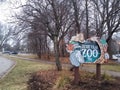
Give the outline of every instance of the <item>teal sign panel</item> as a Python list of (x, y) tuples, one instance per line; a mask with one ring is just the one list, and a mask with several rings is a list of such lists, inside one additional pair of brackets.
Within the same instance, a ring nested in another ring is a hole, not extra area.
[(105, 39), (102, 39), (100, 40), (101, 44), (106, 45), (107, 43)]
[(80, 51), (82, 56), (84, 57), (84, 63), (94, 63), (101, 55), (101, 51), (99, 46), (97, 42), (95, 41), (85, 41), (84, 43), (78, 42), (74, 42), (74, 51), (72, 52), (76, 51)]

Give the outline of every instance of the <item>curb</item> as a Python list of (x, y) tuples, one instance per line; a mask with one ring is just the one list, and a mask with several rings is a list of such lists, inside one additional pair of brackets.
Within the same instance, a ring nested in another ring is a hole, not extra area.
[[(16, 61), (13, 61), (14, 62), (7, 71), (3, 73), (3, 75), (1, 75), (0, 80), (1, 80), (9, 74), (11, 70), (13, 70), (17, 63)], [(12, 60), (11, 60), (12, 61)]]

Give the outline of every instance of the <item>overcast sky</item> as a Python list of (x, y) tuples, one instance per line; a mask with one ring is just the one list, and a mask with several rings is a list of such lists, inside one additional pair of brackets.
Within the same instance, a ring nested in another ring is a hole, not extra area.
[(8, 5), (9, 5), (8, 1), (3, 1), (1, 2), (0, 3), (0, 22), (5, 22), (8, 17), (9, 17), (10, 13), (10, 9)]
[(20, 6), (21, 1), (23, 5), (24, 3), (25, 5), (25, 1), (27, 0), (0, 0), (1, 1), (0, 4), (0, 22), (6, 23), (10, 21), (8, 21), (12, 15), (16, 12), (19, 12), (19, 9), (16, 9), (14, 8)]
[[(13, 16), (16, 11), (17, 13), (20, 12), (20, 9), (16, 9), (15, 7), (17, 7), (21, 5), (21, 2), (23, 6), (25, 3), (25, 1), (28, 1), (26, 0), (0, 0), (0, 22), (5, 23), (9, 22), (9, 19), (10, 21), (12, 14)], [(120, 34), (115, 33), (118, 34), (116, 35), (120, 37)]]

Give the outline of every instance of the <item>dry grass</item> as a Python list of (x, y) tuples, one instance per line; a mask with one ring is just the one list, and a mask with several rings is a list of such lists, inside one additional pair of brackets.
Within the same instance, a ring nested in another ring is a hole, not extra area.
[[(39, 59), (49, 61), (55, 62), (55, 58), (54, 55), (49, 56), (46, 54), (42, 55), (40, 59), (36, 54), (19, 54), (18, 56), (26, 58), (35, 59)], [(70, 63), (69, 58), (70, 57), (60, 57), (60, 61), (63, 63)]]
[[(107, 70), (113, 71), (120, 72), (120, 64), (119, 64), (112, 60), (109, 60), (108, 63), (106, 63), (102, 64), (102, 69)], [(48, 59), (48, 55), (44, 54), (46, 55), (42, 55), (41, 60), (43, 60), (55, 62), (55, 60), (54, 55), (49, 56), (49, 57)], [(70, 57), (60, 57), (61, 64), (62, 63), (70, 63), (69, 58)], [(31, 58), (38, 59), (37, 55), (33, 54), (28, 54), (26, 55), (21, 55), (22, 57)], [(84, 64), (85, 67), (92, 68), (96, 68), (96, 64), (95, 63), (91, 63), (87, 64), (88, 63)]]
[(48, 70), (54, 67), (48, 64), (44, 64), (36, 62), (26, 61), (21, 59), (15, 58), (10, 58), (9, 56), (9, 59), (14, 60), (18, 63), (17, 64), (15, 68), (3, 79), (0, 81), (0, 90), (27, 90), (27, 82), (31, 74), (32, 73), (33, 73), (40, 70)]

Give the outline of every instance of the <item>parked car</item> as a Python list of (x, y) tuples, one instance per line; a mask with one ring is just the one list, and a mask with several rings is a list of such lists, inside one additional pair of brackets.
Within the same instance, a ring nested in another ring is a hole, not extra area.
[(117, 60), (117, 62), (120, 62), (120, 54), (114, 54), (113, 56), (112, 54), (112, 59)]
[(10, 51), (3, 51), (2, 54), (10, 54)]
[(116, 54), (117, 60), (117, 62), (120, 62), (120, 54)]
[(112, 55), (112, 59), (116, 60), (117, 58), (117, 56), (116, 55)]
[(116, 57), (120, 57), (120, 54), (115, 54)]
[(14, 51), (9, 54), (18, 54), (18, 52)]
[(120, 56), (117, 61), (120, 63)]

